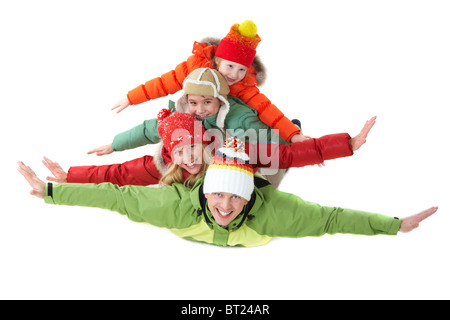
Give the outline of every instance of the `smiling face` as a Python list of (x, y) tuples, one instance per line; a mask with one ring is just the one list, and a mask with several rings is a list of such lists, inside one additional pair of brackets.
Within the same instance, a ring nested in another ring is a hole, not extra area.
[(233, 62), (228, 60), (220, 59), (218, 63), (218, 70), (226, 80), (229, 86), (230, 86), (242, 80), (245, 76), (248, 70), (249, 69), (245, 66), (241, 64)]
[(187, 98), (188, 98), (189, 113), (195, 115), (198, 119), (202, 120), (208, 117), (216, 115), (219, 112), (220, 106), (224, 103), (217, 98), (210, 96), (200, 96), (189, 94)]
[(199, 173), (202, 167), (202, 163), (203, 149), (202, 144), (192, 144), (190, 145), (185, 145), (175, 149), (172, 153), (172, 159), (173, 163), (178, 165), (192, 175)]
[(208, 208), (212, 214), (216, 222), (217, 223), (222, 226), (226, 226), (232, 222), (242, 211), (244, 207), (248, 202), (247, 200), (234, 194), (223, 192), (217, 192), (215, 193), (204, 194), (208, 201), (207, 202)]

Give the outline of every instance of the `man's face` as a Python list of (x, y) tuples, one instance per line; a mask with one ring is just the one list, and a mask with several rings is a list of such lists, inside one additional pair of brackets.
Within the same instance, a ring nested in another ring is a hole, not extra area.
[(217, 193), (204, 194), (208, 201), (207, 202), (208, 208), (211, 212), (216, 222), (217, 223), (222, 226), (226, 226), (232, 222), (242, 211), (244, 207), (248, 202), (248, 201), (234, 194), (223, 192), (215, 192)]

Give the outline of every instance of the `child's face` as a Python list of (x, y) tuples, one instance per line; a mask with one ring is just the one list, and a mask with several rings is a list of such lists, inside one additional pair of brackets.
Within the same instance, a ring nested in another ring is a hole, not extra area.
[(226, 226), (230, 224), (242, 211), (247, 202), (245, 199), (233, 194), (224, 192), (219, 192), (215, 193), (205, 194), (205, 196), (208, 200), (207, 204), (208, 208), (211, 212), (215, 220), (219, 225)]
[(199, 173), (202, 167), (202, 161), (203, 151), (202, 144), (192, 144), (190, 145), (185, 145), (175, 149), (172, 153), (172, 160), (174, 164), (178, 165), (182, 168), (187, 171), (192, 175)]
[(223, 103), (217, 98), (210, 96), (198, 96), (189, 94), (188, 97), (189, 113), (195, 115), (198, 119), (202, 120), (208, 117), (216, 115), (219, 111), (220, 107)]
[(245, 76), (248, 70), (246, 66), (227, 60), (222, 59), (219, 64), (218, 67), (218, 71), (223, 75), (227, 82), (229, 86), (230, 86), (242, 80)]

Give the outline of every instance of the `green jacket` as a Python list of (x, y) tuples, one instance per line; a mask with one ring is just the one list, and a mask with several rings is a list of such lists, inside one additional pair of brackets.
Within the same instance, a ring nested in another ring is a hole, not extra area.
[[(249, 107), (237, 98), (229, 96), (228, 101), (230, 105), (230, 109), (225, 119), (225, 129), (235, 129), (234, 136), (250, 143), (256, 144), (261, 143), (258, 135), (255, 140), (244, 139), (244, 132), (249, 129), (253, 129), (257, 132), (263, 128), (268, 133), (264, 135), (266, 141), (261, 142), (269, 142), (288, 144), (276, 134), (272, 134), (271, 129), (258, 118), (258, 114), (256, 110)], [(142, 124), (115, 136), (113, 141), (112, 146), (115, 151), (122, 151), (139, 147), (149, 144), (154, 144), (160, 142), (160, 137), (158, 133), (158, 124), (156, 119), (145, 120)], [(202, 122), (205, 129), (219, 129), (216, 124), (217, 115), (205, 118)], [(169, 108), (174, 111), (174, 101), (169, 101)]]
[(224, 246), (255, 246), (264, 244), (274, 237), (285, 237), (296, 238), (341, 233), (368, 235), (386, 234), (396, 235), (400, 227), (400, 220), (382, 215), (334, 207), (326, 207), (303, 200), (297, 196), (279, 191), (262, 179), (255, 177), (255, 189), (252, 198), (238, 217), (226, 228), (216, 224), (208, 208), (202, 191), (203, 179), (200, 179), (191, 190), (180, 184), (158, 188), (150, 188), (139, 186), (129, 186), (119, 187), (110, 183), (98, 184), (47, 184), (45, 202), (52, 204), (93, 207), (106, 209), (127, 215), (130, 220), (137, 222), (145, 222), (158, 227), (166, 228), (182, 238)]

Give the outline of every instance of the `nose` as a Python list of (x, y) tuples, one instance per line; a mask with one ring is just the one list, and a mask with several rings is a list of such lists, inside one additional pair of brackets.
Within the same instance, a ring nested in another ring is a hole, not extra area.
[(186, 148), (183, 153), (183, 162), (187, 164), (192, 162), (193, 160), (193, 153), (191, 152), (191, 148)]
[(197, 106), (197, 113), (201, 114), (204, 113), (205, 109), (204, 105), (201, 103), (200, 102)]
[(222, 209), (226, 210), (230, 210), (231, 208), (231, 201), (228, 197), (224, 197), (222, 203), (221, 202), (222, 208)]

